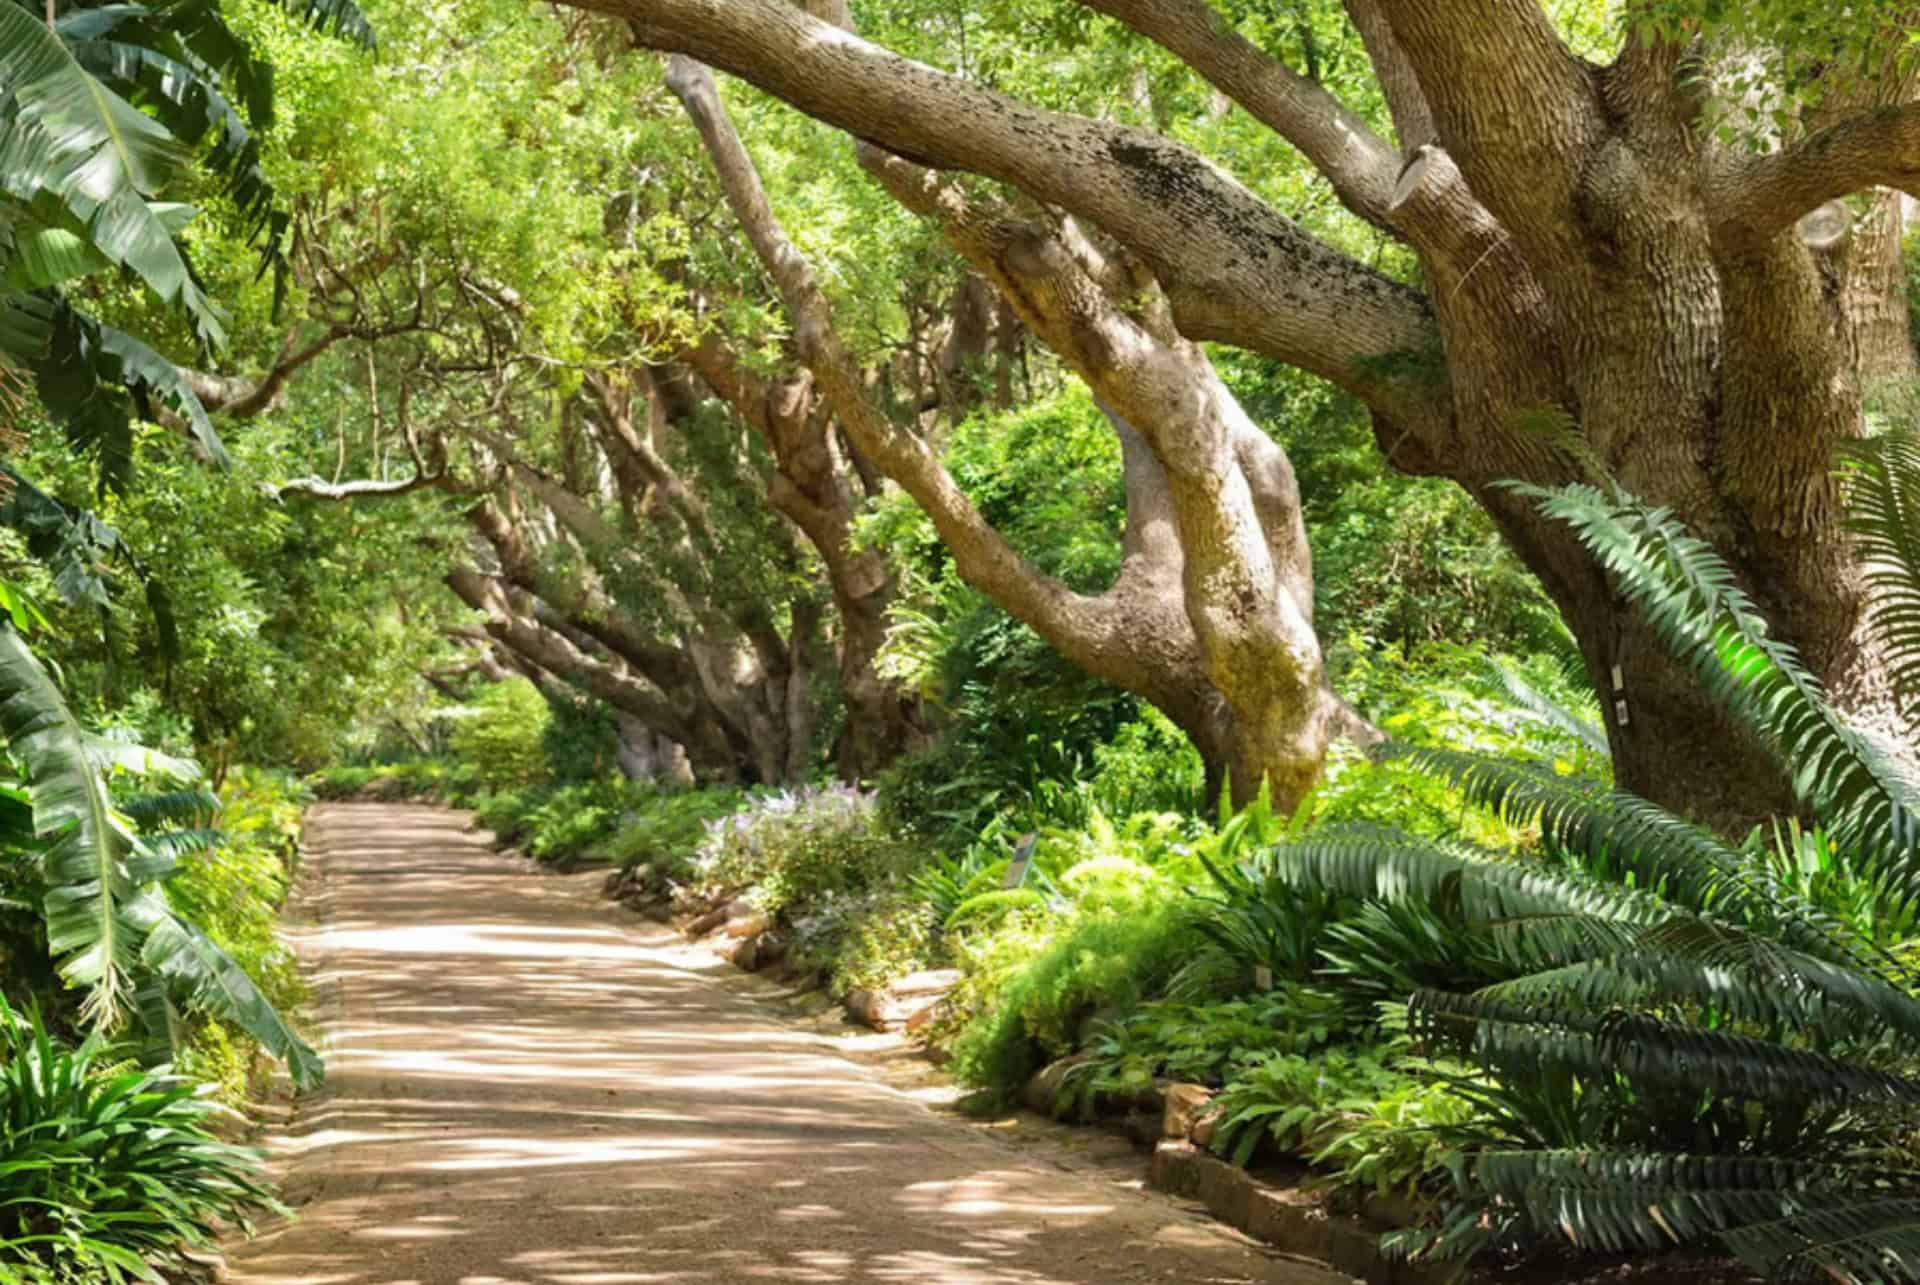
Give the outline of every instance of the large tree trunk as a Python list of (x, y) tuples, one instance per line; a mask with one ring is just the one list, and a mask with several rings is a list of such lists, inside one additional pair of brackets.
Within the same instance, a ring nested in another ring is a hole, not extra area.
[[(1848, 220), (1835, 199), (1883, 184), (1920, 192), (1920, 110), (1909, 85), (1881, 84), (1890, 106), (1812, 114), (1771, 152), (1719, 143), (1686, 47), (1635, 29), (1615, 62), (1599, 68), (1567, 50), (1537, 0), (1349, 0), (1408, 150), (1385, 141), (1320, 85), (1285, 68), (1222, 22), (1207, 0), (1088, 0), (1179, 56), (1318, 165), (1345, 204), (1417, 251), (1430, 292), (1422, 296), (1329, 249), (1195, 153), (1151, 131), (1043, 110), (905, 60), (778, 0), (581, 0), (630, 20), (642, 42), (709, 61), (897, 156), (992, 177), (1098, 227), (1145, 263), (1185, 340), (1227, 340), (1328, 378), (1369, 404), (1383, 450), (1404, 470), (1454, 479), (1483, 501), (1566, 614), (1604, 696), (1620, 780), (1657, 801), (1733, 826), (1764, 815), (1785, 800), (1785, 780), (1675, 667), (1575, 540), (1497, 488), (1504, 479), (1562, 483), (1601, 469), (1639, 497), (1671, 507), (1730, 561), (1775, 628), (1855, 717), (1877, 723), (1888, 709), (1832, 472), (1836, 447), (1860, 435), (1863, 387), (1874, 373), (1903, 365), (1884, 223)], [(1554, 450), (1536, 426), (1555, 420), (1575, 430), (1578, 450)], [(1904, 38), (1890, 9), (1889, 41)]]

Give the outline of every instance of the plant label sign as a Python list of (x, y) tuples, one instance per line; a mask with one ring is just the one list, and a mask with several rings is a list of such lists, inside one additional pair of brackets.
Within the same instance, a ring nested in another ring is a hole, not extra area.
[(1019, 840), (1013, 857), (1007, 869), (1003, 885), (1004, 889), (1011, 890), (1022, 886), (1031, 862), (1032, 853), (1037, 841), (1037, 833), (1028, 833)]
[(1274, 987), (1274, 976), (1271, 968), (1265, 965), (1256, 965), (1253, 971), (1254, 984), (1259, 991), (1272, 991)]

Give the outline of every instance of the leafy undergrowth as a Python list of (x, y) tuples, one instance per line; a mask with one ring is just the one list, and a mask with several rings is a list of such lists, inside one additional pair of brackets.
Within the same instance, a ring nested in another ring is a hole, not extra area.
[(222, 1109), (190, 1080), (129, 1065), (97, 1034), (72, 1046), (51, 1036), (37, 1013), (23, 1017), (0, 1000), (0, 1278), (35, 1285), (101, 1280), (151, 1280), (155, 1270), (171, 1270), (198, 1280), (187, 1252), (213, 1248), (222, 1225), (246, 1227), (253, 1216), (287, 1212), (264, 1184), (257, 1153), (219, 1140), (213, 1126)]

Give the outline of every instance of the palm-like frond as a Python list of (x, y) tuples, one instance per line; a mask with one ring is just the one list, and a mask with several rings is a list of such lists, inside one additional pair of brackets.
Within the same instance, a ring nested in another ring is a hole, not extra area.
[(163, 825), (176, 826), (204, 826), (210, 824), (222, 806), (217, 796), (203, 787), (164, 792), (138, 794), (116, 800), (118, 810), (145, 830)]
[(1575, 709), (1545, 693), (1512, 665), (1493, 659), (1486, 665), (1490, 675), (1503, 696), (1540, 722), (1565, 732), (1602, 759), (1610, 758), (1611, 750), (1604, 728), (1586, 711)]
[(1390, 742), (1376, 749), (1376, 756), (1404, 760), (1456, 787), (1472, 802), (1522, 823), (1538, 824), (1545, 854), (1585, 874), (1652, 890), (1668, 903), (1728, 922), (1768, 928), (1808, 956), (1881, 974), (1893, 967), (1892, 962), (1855, 937), (1842, 924), (1782, 884), (1773, 872), (1713, 833), (1630, 793), (1602, 789), (1543, 766), (1442, 748), (1410, 747)]
[(155, 920), (143, 943), (140, 962), (162, 975), (190, 1005), (232, 1021), (286, 1063), (296, 1084), (306, 1088), (321, 1082), (325, 1068), (315, 1051), (296, 1034), (239, 965), (195, 926), (174, 916), (153, 893), (142, 895), (166, 913)]
[(281, 7), (318, 31), (326, 32), (369, 49), (377, 47), (376, 34), (363, 12), (353, 0), (274, 0)]
[(1764, 735), (1788, 769), (1794, 792), (1854, 854), (1862, 869), (1880, 876), (1888, 893), (1904, 904), (1920, 898), (1920, 864), (1912, 859), (1920, 844), (1920, 789), (1827, 704), (1818, 683), (1805, 669), (1792, 648), (1768, 636), (1767, 625), (1724, 561), (1667, 511), (1611, 498), (1591, 487), (1576, 485), (1553, 490), (1518, 488), (1539, 501), (1542, 512), (1569, 524), (1640, 608), (1674, 656), (1694, 672), (1705, 690), (1737, 719)]
[(1855, 445), (1844, 458), (1851, 529), (1867, 562), (1866, 577), (1874, 596), (1869, 608), (1869, 620), (1883, 649), (1898, 699), (1913, 729), (1920, 730), (1920, 432), (1905, 428)]
[(49, 948), (68, 983), (87, 989), (86, 1013), (96, 1024), (111, 1025), (122, 1017), (130, 999), (141, 934), (123, 912), (139, 891), (126, 866), (136, 847), (135, 839), (116, 818), (85, 734), (43, 667), (11, 625), (0, 625), (0, 733), (28, 772), (36, 833), (45, 846), (41, 861)]
[(1920, 1106), (1920, 1081), (1780, 1043), (1624, 1011), (1602, 1012), (1524, 1004), (1489, 997), (1420, 992), (1409, 1002), (1410, 1025), (1422, 1035), (1469, 1049), (1493, 1070), (1524, 1073), (1548, 1061), (1589, 1078), (1608, 1079), (1618, 1076), (1635, 1083), (1694, 1092), (1718, 1091), (1763, 1101), (1814, 1101), (1850, 1106)]
[(0, 174), (10, 195), (29, 202), (44, 193), (57, 200), (86, 230), (93, 247), (108, 260), (137, 274), (161, 299), (184, 308), (203, 343), (215, 348), (225, 340), (224, 319), (202, 289), (166, 223), (150, 204), (187, 163), (188, 151), (166, 128), (86, 71), (57, 33), (15, 4), (0, 5)]
[[(1469, 1168), (1474, 1185), (1520, 1208), (1537, 1228), (1558, 1230), (1578, 1246), (1605, 1251), (1652, 1250), (1722, 1234), (1751, 1265), (1771, 1273), (1783, 1259), (1806, 1249), (1810, 1238), (1789, 1233), (1787, 1247), (1754, 1229), (1796, 1223), (1800, 1228), (1849, 1208), (1859, 1213), (1883, 1204), (1912, 1205), (1912, 1200), (1884, 1201), (1886, 1191), (1920, 1190), (1920, 1174), (1886, 1173), (1874, 1180), (1847, 1166), (1760, 1157), (1556, 1150), (1531, 1151), (1489, 1150), (1474, 1155)], [(1876, 1280), (1871, 1274), (1851, 1279)]]
[(1305, 839), (1275, 846), (1255, 859), (1256, 871), (1292, 886), (1387, 903), (1416, 900), (1455, 909), (1466, 922), (1477, 925), (1538, 919), (1543, 933), (1556, 933), (1555, 920), (1570, 913), (1647, 925), (1665, 920), (1671, 908), (1652, 892), (1606, 883), (1577, 874), (1516, 863), (1470, 845), (1419, 839), (1384, 829), (1359, 825), (1327, 828)]
[(12, 626), (0, 622), (0, 736), (27, 771), (34, 828), (39, 844), (48, 944), (66, 981), (89, 992), (83, 1011), (98, 1028), (116, 1024), (138, 1004), (142, 1011), (156, 1011), (151, 995), (140, 996), (142, 978), (157, 975), (190, 1004), (238, 1024), (273, 1053), (285, 1059), (299, 1084), (315, 1083), (322, 1073), (318, 1057), (289, 1028), (242, 970), (196, 927), (180, 920), (151, 884), (169, 872), (179, 852), (201, 842), (191, 835), (150, 847), (125, 826), (111, 801), (102, 768), (102, 757), (126, 758), (135, 750), (85, 733), (52, 680)]
[(1721, 1234), (1729, 1247), (1745, 1261), (1771, 1278), (1850, 1282), (1859, 1285), (1902, 1285), (1920, 1278), (1920, 1200), (1910, 1179), (1891, 1193), (1865, 1192), (1858, 1195), (1793, 1202), (1776, 1217), (1758, 1219), (1729, 1227)]

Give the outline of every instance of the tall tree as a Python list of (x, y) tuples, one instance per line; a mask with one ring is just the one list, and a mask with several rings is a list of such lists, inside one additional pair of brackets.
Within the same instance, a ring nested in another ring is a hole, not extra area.
[[(1860, 436), (1871, 378), (1904, 365), (1903, 312), (1887, 304), (1888, 188), (1920, 189), (1920, 104), (1903, 53), (1913, 16), (1904, 5), (1844, 9), (1820, 35), (1842, 58), (1802, 56), (1792, 4), (1714, 11), (1652, 0), (1628, 5), (1603, 62), (1580, 56), (1538, 0), (1347, 0), (1346, 11), (1391, 115), (1391, 132), (1241, 33), (1206, 0), (1086, 0), (1174, 58), (1308, 158), (1345, 207), (1417, 256), (1421, 286), (1394, 279), (1317, 239), (1210, 159), (1159, 131), (1042, 108), (960, 73), (927, 67), (783, 0), (573, 0), (625, 20), (640, 43), (708, 62), (913, 165), (982, 176), (1085, 223), (1137, 261), (1164, 306), (1166, 345), (1227, 341), (1335, 382), (1370, 407), (1381, 449), (1404, 471), (1449, 477), (1476, 495), (1556, 599), (1602, 691), (1620, 780), (1630, 789), (1720, 820), (1752, 816), (1783, 797), (1777, 770), (1702, 699), (1588, 555), (1500, 485), (1511, 478), (1554, 483), (1599, 470), (1676, 512), (1715, 542), (1766, 613), (1845, 707), (1872, 723), (1888, 705), (1882, 665), (1866, 634), (1863, 572), (1842, 526), (1833, 471), (1835, 446)], [(1757, 101), (1768, 132), (1736, 128)], [(1094, 359), (1118, 371), (1128, 350), (1111, 348)], [(1864, 218), (1836, 200), (1864, 198)]]

